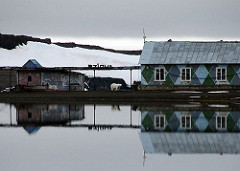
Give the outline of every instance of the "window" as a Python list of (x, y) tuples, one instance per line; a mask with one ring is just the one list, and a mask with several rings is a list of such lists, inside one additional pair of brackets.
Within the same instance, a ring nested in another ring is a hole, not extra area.
[(185, 114), (187, 115), (181, 115), (181, 119), (180, 121), (181, 123), (180, 122), (181, 128), (190, 129), (191, 129), (191, 115), (189, 114)]
[(30, 112), (28, 112), (28, 119), (31, 119), (32, 117), (32, 113)]
[(216, 80), (219, 81), (226, 81), (227, 72), (226, 71), (226, 67), (217, 67), (216, 70)]
[(156, 68), (155, 71), (155, 75), (154, 73), (155, 77), (155, 81), (165, 81), (165, 68)]
[(226, 114), (221, 114), (218, 116), (216, 116), (216, 129), (226, 129), (227, 123), (227, 119)]
[(165, 115), (155, 115), (154, 118), (154, 128), (157, 129), (165, 129)]
[(32, 76), (28, 76), (28, 82), (32, 82)]
[(191, 81), (191, 68), (189, 67), (185, 68), (182, 68), (181, 71), (181, 81)]

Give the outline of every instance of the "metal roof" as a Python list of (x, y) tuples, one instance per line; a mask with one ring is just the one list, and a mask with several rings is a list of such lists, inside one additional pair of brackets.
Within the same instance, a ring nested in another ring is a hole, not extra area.
[(30, 59), (22, 66), (25, 67), (42, 67), (38, 62), (36, 59)]
[(169, 41), (167, 42), (145, 42), (142, 53), (140, 57), (139, 64), (226, 64), (230, 63), (233, 64), (240, 63), (240, 42), (228, 42), (224, 41), (212, 42), (200, 42), (178, 41)]
[(193, 133), (195, 132), (188, 133), (184, 133), (176, 132), (172, 133), (148, 132), (140, 132), (139, 134), (143, 147), (144, 151), (147, 153), (165, 153), (170, 155), (173, 154), (186, 154), (203, 153), (234, 154), (240, 154), (240, 133)]

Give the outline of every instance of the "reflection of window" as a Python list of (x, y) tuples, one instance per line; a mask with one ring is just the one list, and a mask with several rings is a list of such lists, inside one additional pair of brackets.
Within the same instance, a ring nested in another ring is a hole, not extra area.
[(155, 81), (165, 81), (165, 68), (156, 68), (155, 71), (155, 75), (154, 73), (155, 77)]
[(164, 129), (165, 127), (165, 115), (155, 115), (154, 118), (154, 125), (155, 129)]
[(185, 67), (187, 68), (181, 68), (181, 81), (191, 81), (191, 68), (189, 67)]
[(221, 114), (218, 116), (216, 116), (216, 129), (226, 129), (227, 121), (227, 119), (226, 114)]
[(30, 112), (28, 112), (28, 119), (31, 119), (32, 117), (32, 113)]
[(190, 129), (191, 129), (191, 115), (189, 114), (185, 114), (187, 115), (181, 115), (181, 122), (180, 120), (181, 124), (180, 122), (181, 128)]
[(28, 82), (32, 82), (32, 76), (28, 76)]
[(226, 71), (226, 67), (217, 67), (216, 70), (216, 80), (219, 81), (226, 81), (226, 77), (227, 73)]

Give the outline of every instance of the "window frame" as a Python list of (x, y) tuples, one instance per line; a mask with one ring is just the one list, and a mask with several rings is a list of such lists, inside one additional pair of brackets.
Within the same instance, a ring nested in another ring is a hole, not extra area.
[[(166, 125), (166, 116), (162, 114), (156, 114), (158, 115), (154, 115), (154, 128), (157, 129), (163, 129), (161, 130), (165, 129)], [(163, 121), (164, 125), (162, 127), (161, 125), (161, 120), (163, 117), (164, 123)], [(158, 125), (157, 122), (157, 117), (159, 117), (159, 126), (156, 125)]]
[[(216, 67), (216, 81), (227, 81), (227, 67)], [(218, 74), (219, 72), (218, 71), (220, 68), (220, 72), (221, 76), (220, 77), (222, 78), (218, 79)], [(225, 76), (224, 74), (225, 79), (221, 79), (223, 78), (223, 68), (225, 71)]]
[[(154, 71), (154, 81), (161, 81), (159, 82), (163, 81), (162, 82), (165, 81), (166, 81), (165, 67), (157, 67), (159, 68), (155, 68)], [(163, 70), (163, 77), (165, 78), (161, 79), (161, 70)], [(157, 73), (159, 73), (159, 79), (157, 79)], [(156, 71), (159, 70), (158, 72)]]
[[(226, 130), (227, 128), (227, 114), (226, 113), (222, 113), (216, 116), (216, 129), (219, 130)], [(218, 125), (218, 118), (220, 118), (220, 124), (219, 122), (220, 126), (218, 126)], [(223, 125), (223, 118), (225, 118), (224, 121), (224, 128)]]
[[(183, 67), (185, 68), (181, 68), (181, 74), (180, 72), (181, 76), (180, 74), (181, 80), (183, 82), (190, 82), (191, 80), (191, 72), (192, 68), (190, 67)], [(189, 79), (185, 79), (187, 78), (187, 70), (189, 70)], [(184, 74), (184, 80), (183, 77), (183, 72)]]
[[(191, 121), (191, 114), (187, 113), (188, 114), (182, 114), (180, 117), (180, 127), (186, 129), (191, 129), (192, 128)], [(188, 126), (187, 122), (187, 119), (189, 116), (189, 122), (190, 122), (188, 127), (187, 124)], [(183, 121), (184, 118), (184, 126), (183, 124), (182, 120)]]

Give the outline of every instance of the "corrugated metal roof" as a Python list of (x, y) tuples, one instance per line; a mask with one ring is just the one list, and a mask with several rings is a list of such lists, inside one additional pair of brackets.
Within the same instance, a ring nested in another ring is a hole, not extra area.
[(182, 133), (174, 132), (176, 133), (143, 132), (139, 134), (145, 153), (161, 153), (172, 154), (201, 153), (214, 153), (225, 154), (223, 153), (230, 154), (240, 154), (240, 133)]
[(144, 47), (142, 53), (140, 57), (139, 64), (200, 64), (227, 63), (225, 64), (232, 63), (240, 63), (240, 42), (227, 42), (223, 41), (215, 42), (200, 42), (178, 41), (173, 41), (171, 42), (145, 42)]

